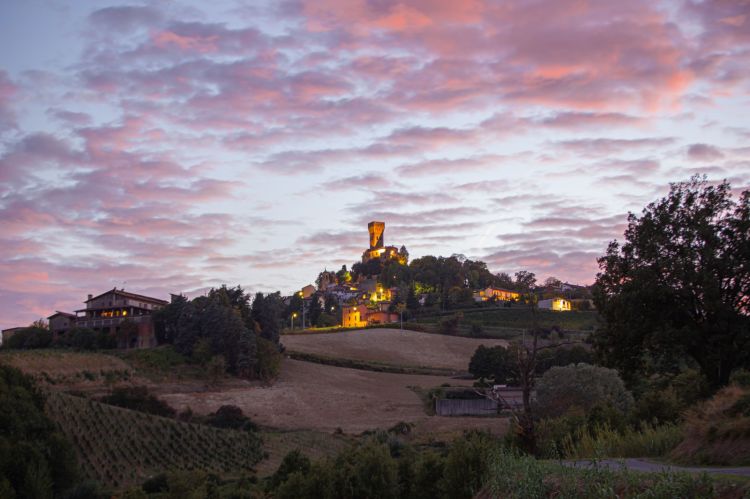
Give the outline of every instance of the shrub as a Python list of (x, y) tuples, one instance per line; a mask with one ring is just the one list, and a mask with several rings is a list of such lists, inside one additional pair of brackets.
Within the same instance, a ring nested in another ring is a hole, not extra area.
[(155, 396), (149, 393), (148, 388), (144, 386), (136, 386), (134, 387), (119, 387), (114, 389), (110, 395), (101, 398), (101, 402), (112, 405), (159, 416), (173, 418), (177, 412), (166, 403)]
[(489, 434), (473, 432), (454, 442), (445, 460), (443, 478), (443, 488), (448, 497), (458, 499), (469, 499), (475, 496), (480, 490), (486, 478), (489, 457), (494, 447), (492, 439)]
[(544, 415), (559, 415), (575, 409), (588, 411), (598, 404), (609, 404), (624, 413), (629, 412), (633, 405), (633, 398), (615, 370), (586, 364), (578, 364), (565, 367), (553, 367), (546, 372), (536, 384), (536, 400), (540, 413)]
[(206, 417), (205, 423), (219, 428), (225, 428), (238, 429), (246, 431), (257, 431), (257, 427), (243, 412), (241, 408), (233, 405), (223, 405), (215, 412)]
[(440, 321), (439, 326), (439, 331), (443, 334), (455, 335), (457, 333), (459, 325), (463, 318), (463, 313), (458, 312), (450, 317), (444, 318)]
[(3, 347), (11, 349), (37, 349), (50, 347), (52, 343), (52, 334), (49, 330), (37, 327), (29, 327), (19, 331), (14, 334), (4, 342)]
[(259, 378), (264, 381), (269, 381), (277, 377), (280, 371), (282, 355), (279, 351), (278, 345), (264, 338), (257, 337), (257, 373)]
[(733, 371), (730, 377), (730, 384), (735, 384), (742, 387), (750, 388), (750, 370), (742, 369), (737, 370)]
[(283, 459), (278, 469), (269, 479), (269, 487), (272, 489), (276, 489), (287, 480), (292, 473), (298, 473), (305, 474), (309, 472), (311, 467), (311, 462), (299, 449), (295, 449), (287, 454)]

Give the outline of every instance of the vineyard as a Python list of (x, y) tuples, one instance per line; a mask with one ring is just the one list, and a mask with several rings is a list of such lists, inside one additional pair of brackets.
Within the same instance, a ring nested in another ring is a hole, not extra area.
[(199, 470), (215, 473), (225, 476), (235, 476), (252, 471), (254, 466), (263, 458), (261, 440), (256, 434), (182, 422), (107, 405), (83, 398), (64, 394), (50, 394), (47, 402), (49, 415), (74, 445), (77, 451), (81, 468), (87, 477), (116, 488), (140, 483), (150, 476), (163, 472)]

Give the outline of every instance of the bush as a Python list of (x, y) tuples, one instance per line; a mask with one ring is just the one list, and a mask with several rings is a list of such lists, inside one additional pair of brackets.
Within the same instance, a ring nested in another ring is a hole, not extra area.
[(205, 423), (219, 428), (227, 428), (236, 429), (253, 432), (258, 430), (257, 426), (243, 413), (242, 408), (232, 405), (223, 405), (215, 412), (206, 417)]
[(733, 371), (730, 377), (730, 384), (735, 384), (742, 387), (746, 388), (750, 388), (750, 370), (742, 369), (737, 370)]
[(311, 462), (298, 448), (288, 453), (283, 459), (278, 469), (269, 479), (269, 486), (272, 490), (277, 488), (286, 481), (292, 473), (298, 473), (305, 474), (309, 472), (311, 467)]
[(487, 477), (489, 457), (494, 447), (492, 439), (489, 434), (475, 432), (466, 435), (463, 439), (455, 440), (445, 460), (443, 479), (443, 488), (448, 497), (458, 499), (471, 499), (479, 492)]
[(3, 348), (14, 349), (38, 349), (51, 347), (52, 341), (52, 334), (49, 330), (37, 327), (29, 327), (19, 331), (14, 334), (3, 343)]
[(257, 337), (257, 374), (260, 379), (264, 381), (269, 381), (276, 378), (280, 371), (282, 355), (279, 351), (278, 345), (264, 338)]
[(120, 387), (113, 389), (111, 394), (100, 399), (102, 403), (108, 404), (124, 408), (159, 416), (172, 418), (176, 415), (176, 411), (163, 401), (148, 392), (148, 388), (144, 386), (137, 386), (133, 387)]
[(443, 334), (455, 335), (461, 322), (463, 318), (463, 313), (457, 311), (453, 316), (442, 319), (439, 324), (439, 331)]
[(598, 404), (608, 404), (624, 413), (628, 413), (633, 405), (633, 398), (615, 370), (586, 364), (580, 364), (564, 367), (553, 367), (546, 372), (536, 384), (536, 401), (539, 411), (543, 415), (560, 415), (577, 410), (586, 413)]

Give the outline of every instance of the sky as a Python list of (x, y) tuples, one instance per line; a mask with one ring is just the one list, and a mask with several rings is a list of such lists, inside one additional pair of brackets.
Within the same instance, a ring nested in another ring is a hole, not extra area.
[(582, 284), (592, 283), (609, 240), (622, 239), (628, 211), (636, 213), (668, 192), (669, 184), (703, 173), (713, 182), (727, 179), (736, 191), (748, 188), (750, 168), (750, 0), (656, 1), (531, 0), (527, 1), (456, 0), (175, 1), (145, 2), (5, 0), (0, 6), (0, 328), (24, 325), (54, 312), (78, 310), (87, 296), (116, 287), (165, 299), (169, 293), (200, 294), (214, 286), (239, 284), (250, 291), (292, 291), (314, 281), (319, 272), (357, 261), (368, 244), (367, 222), (385, 221), (385, 244), (406, 245), (411, 256), (460, 254), (485, 261), (492, 272), (534, 271), (540, 280), (550, 276)]

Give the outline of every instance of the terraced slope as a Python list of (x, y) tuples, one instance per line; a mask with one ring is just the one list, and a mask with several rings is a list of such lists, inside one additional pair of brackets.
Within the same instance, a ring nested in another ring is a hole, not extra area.
[(249, 472), (264, 457), (259, 436), (250, 433), (182, 422), (107, 405), (83, 398), (58, 393), (49, 395), (47, 402), (47, 412), (76, 448), (80, 464), (86, 476), (109, 486), (117, 488), (139, 483), (149, 477), (162, 472), (200, 470), (226, 476), (235, 476)]

